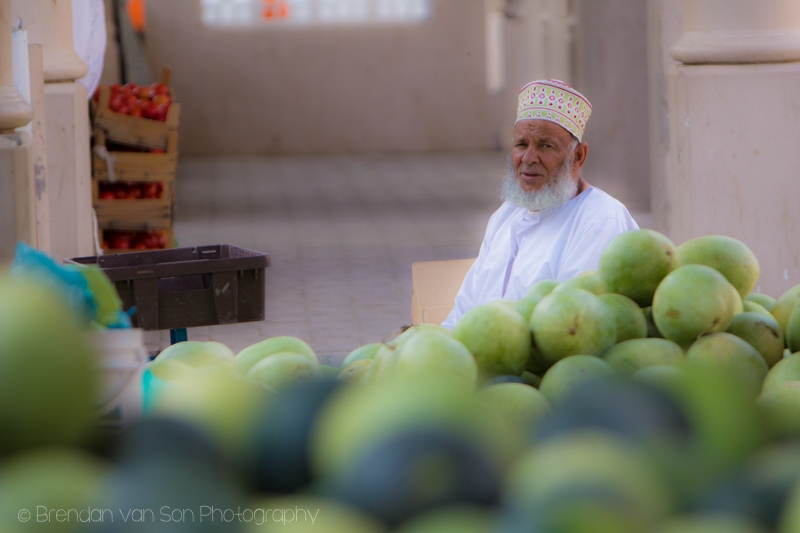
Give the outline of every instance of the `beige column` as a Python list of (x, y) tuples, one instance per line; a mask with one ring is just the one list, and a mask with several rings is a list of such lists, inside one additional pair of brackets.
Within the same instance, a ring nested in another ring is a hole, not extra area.
[[(799, 58), (795, 28), (800, 26), (800, 8), (794, 6), (795, 0), (731, 1), (689, 0), (684, 4), (684, 31), (671, 51), (675, 59), (696, 64), (679, 64), (668, 75), (669, 123), (669, 173), (666, 177), (663, 222), (671, 237), (677, 244), (692, 237), (709, 234), (726, 234), (742, 240), (754, 251), (761, 265), (761, 276), (757, 290), (776, 297), (800, 282), (800, 212), (793, 203), (800, 193), (797, 171), (800, 166), (800, 151), (796, 147), (800, 134), (800, 62), (788, 61)], [(743, 37), (738, 45), (734, 34)]]
[(568, 84), (573, 84), (573, 67), (572, 63), (575, 17), (567, 0), (523, 0), (514, 2), (498, 2), (500, 8), (504, 9), (507, 50), (507, 100), (502, 109), (504, 114), (502, 139), (505, 148), (510, 149), (512, 138), (511, 133), (516, 114), (516, 101), (518, 92), (526, 83), (538, 79), (559, 79)]
[(14, 86), (14, 76), (11, 45), (11, 29), (12, 25), (11, 14), (11, 0), (0, 0), (0, 27), (6, 29), (0, 37), (0, 132), (9, 132), (20, 126), (27, 124), (31, 119), (31, 107)]
[(800, 60), (800, 3), (795, 0), (684, 0), (685, 20), (684, 32), (671, 51), (675, 59), (684, 63), (749, 63), (776, 62)]
[(513, 74), (514, 89), (519, 89), (524, 83), (541, 78), (555, 78), (572, 84), (572, 57), (574, 14), (570, 12), (568, 0), (527, 0), (516, 4), (516, 10), (510, 13), (512, 24), (515, 28), (515, 50)]
[(639, 0), (573, 0), (576, 11), (574, 86), (585, 95), (593, 105), (592, 115), (587, 125), (584, 139), (589, 147), (589, 154), (582, 172), (587, 181), (624, 202), (642, 225), (651, 225), (645, 213), (649, 210), (650, 197), (648, 142), (648, 98), (646, 12), (646, 3)]
[(13, 259), (17, 241), (22, 241), (35, 247), (35, 218), (31, 196), (33, 180), (33, 153), (31, 137), (25, 132), (0, 134), (0, 271)]
[(50, 0), (46, 1), (12, 0), (12, 17), (19, 18), (31, 44), (41, 44), (44, 86), (44, 126), (46, 139), (44, 159), (46, 163), (46, 187), (49, 194), (50, 252), (56, 260), (83, 255), (93, 255), (95, 251), (92, 218), (91, 183), (90, 134), (88, 111), (88, 97), (85, 87), (74, 81), (87, 73), (88, 68), (74, 50), (71, 0)]
[(5, 30), (0, 35), (0, 268), (13, 258), (16, 242), (21, 240), (35, 246), (35, 224), (33, 194), (33, 162), (30, 135), (16, 129), (29, 123), (32, 115), (32, 108), (15, 84), (15, 58), (13, 53), (11, 4), (10, 0), (0, 0), (0, 26)]
[(652, 228), (668, 235), (672, 233), (671, 205), (669, 201), (674, 180), (670, 179), (674, 174), (670, 152), (670, 123), (672, 103), (669, 97), (669, 78), (673, 70), (680, 64), (671, 56), (671, 48), (681, 35), (683, 30), (683, 4), (674, 0), (647, 0), (647, 39), (649, 142), (650, 211)]
[(13, 24), (11, 14), (11, 0), (0, 0), (0, 25), (4, 30), (0, 38), (0, 133), (12, 132), (15, 128), (25, 125), (30, 121), (32, 113), (30, 106), (13, 84), (12, 38), (11, 29)]
[(88, 67), (75, 52), (73, 40), (72, 9), (72, 0), (11, 0), (13, 20), (20, 19), (23, 27), (28, 33), (29, 43), (43, 44), (44, 82), (53, 82), (64, 81), (73, 82), (88, 73)]
[(30, 123), (23, 129), (28, 131), (32, 139), (34, 192), (35, 196), (36, 247), (48, 254), (52, 253), (50, 233), (51, 233), (51, 213), (47, 175), (46, 126), (45, 94), (44, 90), (42, 45), (28, 45), (30, 88), (30, 94), (33, 111), (33, 116)]

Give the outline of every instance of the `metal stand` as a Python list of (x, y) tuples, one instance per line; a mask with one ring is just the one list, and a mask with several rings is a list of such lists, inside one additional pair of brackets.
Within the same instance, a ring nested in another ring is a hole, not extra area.
[(179, 342), (186, 341), (188, 340), (187, 328), (176, 328), (174, 329), (170, 329), (170, 338), (171, 344), (175, 344)]

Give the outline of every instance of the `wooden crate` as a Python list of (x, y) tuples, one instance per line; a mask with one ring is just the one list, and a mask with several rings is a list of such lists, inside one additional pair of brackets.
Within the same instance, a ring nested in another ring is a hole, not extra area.
[(109, 150), (105, 131), (98, 128), (94, 130), (94, 147), (92, 151), (92, 175), (95, 180), (153, 182), (164, 182), (176, 180), (178, 154), (177, 152), (178, 134), (176, 129), (167, 134), (167, 149), (162, 153)]
[(92, 123), (93, 128), (103, 130), (107, 139), (117, 143), (146, 148), (167, 150), (170, 133), (177, 130), (179, 121), (180, 106), (176, 101), (171, 102), (164, 122), (148, 118), (131, 116), (113, 111), (109, 108), (110, 90), (109, 86), (99, 86), (99, 101), (90, 100)]
[[(103, 243), (109, 243), (108, 237), (110, 232), (127, 231), (116, 228), (109, 228), (100, 226), (98, 229), (98, 241), (101, 245), (104, 254), (110, 254), (143, 251), (141, 248), (110, 248), (102, 247)], [(164, 249), (170, 249), (175, 248), (175, 239), (173, 230), (171, 229), (161, 229), (145, 230), (148, 231), (155, 231), (160, 232), (164, 235), (165, 245)]]
[(92, 180), (92, 200), (98, 223), (101, 227), (109, 229), (113, 228), (130, 230), (163, 229), (168, 229), (172, 227), (175, 192), (175, 185), (173, 180), (164, 182), (162, 197), (149, 199), (142, 198), (132, 199), (101, 199), (99, 194), (100, 184), (97, 180)]

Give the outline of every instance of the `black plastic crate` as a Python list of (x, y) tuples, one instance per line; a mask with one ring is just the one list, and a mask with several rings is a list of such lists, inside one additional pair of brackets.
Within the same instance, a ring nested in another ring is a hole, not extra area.
[(269, 255), (230, 245), (208, 245), (201, 246), (73, 258), (70, 262), (81, 264), (97, 264), (114, 284), (126, 311), (135, 306), (136, 310), (132, 317), (133, 326), (146, 330), (176, 329), (212, 325), (257, 321), (264, 320), (265, 294), (264, 270), (270, 265)]

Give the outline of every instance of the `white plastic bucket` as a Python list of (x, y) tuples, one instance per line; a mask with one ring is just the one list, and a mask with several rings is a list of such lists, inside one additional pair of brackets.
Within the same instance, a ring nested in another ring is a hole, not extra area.
[(109, 429), (117, 429), (142, 416), (142, 376), (148, 360), (148, 353), (145, 347), (143, 329), (109, 329), (91, 332), (93, 343), (101, 357), (100, 372), (101, 384), (97, 407), (100, 425)]

